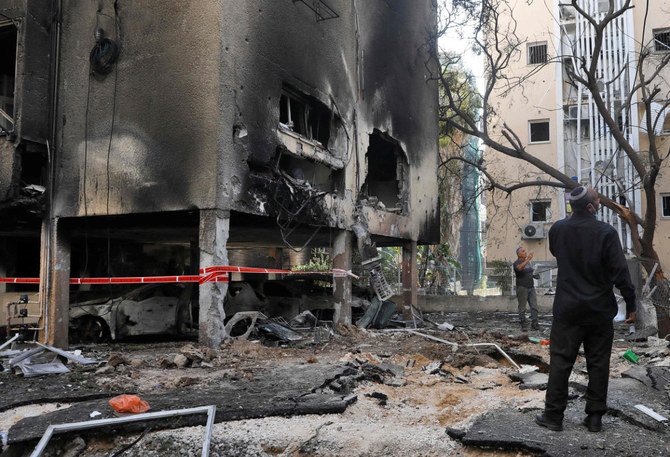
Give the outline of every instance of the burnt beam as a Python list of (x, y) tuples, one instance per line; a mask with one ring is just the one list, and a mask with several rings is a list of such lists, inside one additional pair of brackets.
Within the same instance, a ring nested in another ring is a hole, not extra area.
[[(352, 286), (351, 277), (347, 275), (343, 277), (335, 276), (333, 283), (334, 287), (333, 291), (334, 297), (334, 322), (341, 324), (351, 324), (352, 316), (351, 308), (352, 294)], [(335, 237), (333, 248), (333, 268), (347, 271), (351, 269), (352, 265), (352, 232), (345, 230), (341, 230)]]
[[(40, 286), (40, 295), (41, 309), (45, 310), (46, 318), (41, 339), (51, 345), (63, 349), (68, 349), (69, 311), (70, 264), (71, 251), (70, 235), (62, 224), (59, 217), (43, 222), (43, 228), (41, 262), (41, 276), (43, 280)], [(45, 273), (49, 270), (50, 274)]]

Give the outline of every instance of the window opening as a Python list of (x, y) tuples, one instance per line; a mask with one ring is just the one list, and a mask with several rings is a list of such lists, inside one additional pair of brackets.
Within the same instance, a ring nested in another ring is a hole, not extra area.
[(325, 148), (327, 149), (330, 136), (332, 113), (327, 107), (315, 99), (300, 95), (291, 90), (285, 88), (280, 98), (280, 123), (296, 133), (308, 139), (318, 141)]
[(528, 63), (529, 65), (546, 63), (548, 59), (547, 52), (547, 43), (546, 42), (542, 43), (533, 43), (527, 45), (528, 57)]
[(531, 222), (545, 222), (549, 221), (550, 217), (550, 201), (532, 201), (531, 204)]
[(14, 95), (15, 83), (16, 63), (17, 29), (13, 24), (9, 25), (0, 26), (0, 126), (0, 130), (11, 131), (14, 129)]
[(335, 170), (323, 164), (311, 160), (299, 158), (289, 154), (281, 154), (279, 161), (279, 168), (295, 180), (297, 184), (310, 187), (319, 191), (332, 192), (341, 190), (336, 187), (341, 180), (341, 170)]
[(654, 39), (654, 51), (661, 52), (666, 52), (670, 51), (670, 28), (666, 29), (659, 29), (653, 31)]
[(549, 142), (550, 138), (549, 122), (547, 119), (542, 121), (529, 121), (529, 129), (530, 143)]
[(367, 174), (365, 184), (368, 197), (376, 197), (384, 205), (386, 210), (395, 210), (402, 209), (401, 197), (404, 185), (404, 178), (406, 174), (404, 152), (398, 142), (389, 136), (375, 129), (369, 138), (369, 145), (366, 156), (367, 160)]
[(666, 195), (661, 195), (662, 213), (662, 217), (670, 217), (670, 194), (664, 194)]
[(46, 180), (43, 179), (46, 160), (40, 152), (27, 151), (25, 149), (21, 154), (21, 178), (22, 184), (29, 185), (31, 184), (44, 185)]

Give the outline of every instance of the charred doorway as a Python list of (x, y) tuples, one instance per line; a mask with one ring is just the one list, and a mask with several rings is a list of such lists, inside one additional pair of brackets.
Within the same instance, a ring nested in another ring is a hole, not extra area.
[(385, 133), (375, 129), (369, 137), (369, 146), (366, 154), (367, 164), (367, 173), (363, 191), (369, 202), (383, 210), (405, 213), (407, 209), (407, 185), (408, 165), (405, 153), (397, 140)]

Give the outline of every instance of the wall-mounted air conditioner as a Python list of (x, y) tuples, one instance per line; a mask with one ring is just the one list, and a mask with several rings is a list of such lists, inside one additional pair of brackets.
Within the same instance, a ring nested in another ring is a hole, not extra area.
[(566, 115), (568, 120), (578, 120), (581, 116), (581, 120), (585, 120), (589, 119), (589, 108), (588, 104), (581, 104), (581, 114), (579, 111), (580, 106), (574, 105), (568, 106)]
[(540, 223), (531, 223), (523, 227), (522, 238), (527, 239), (541, 239), (545, 238), (545, 234), (544, 225)]

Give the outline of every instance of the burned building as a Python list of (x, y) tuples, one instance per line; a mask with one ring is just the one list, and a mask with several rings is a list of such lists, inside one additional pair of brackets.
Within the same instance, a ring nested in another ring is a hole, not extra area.
[[(436, 86), (429, 80), (424, 51), (437, 14), (430, 0), (331, 0), (327, 1), (265, 0), (146, 1), (0, 0), (2, 135), (0, 139), (1, 277), (40, 276), (43, 326), (48, 341), (62, 345), (67, 343), (69, 301), (82, 287), (70, 289), (69, 277), (119, 277), (198, 273), (201, 267), (230, 264), (229, 258), (254, 258), (251, 266), (286, 267), (287, 250), (307, 246), (329, 246), (336, 267), (350, 270), (354, 245), (353, 225), (363, 221), (376, 245), (404, 246), (406, 299), (413, 301), (416, 244), (438, 242)], [(216, 345), (223, 336), (225, 282), (207, 282), (197, 286), (201, 342)], [(351, 279), (335, 279), (335, 321), (350, 322)], [(254, 257), (239, 254), (252, 248), (268, 254)]]

